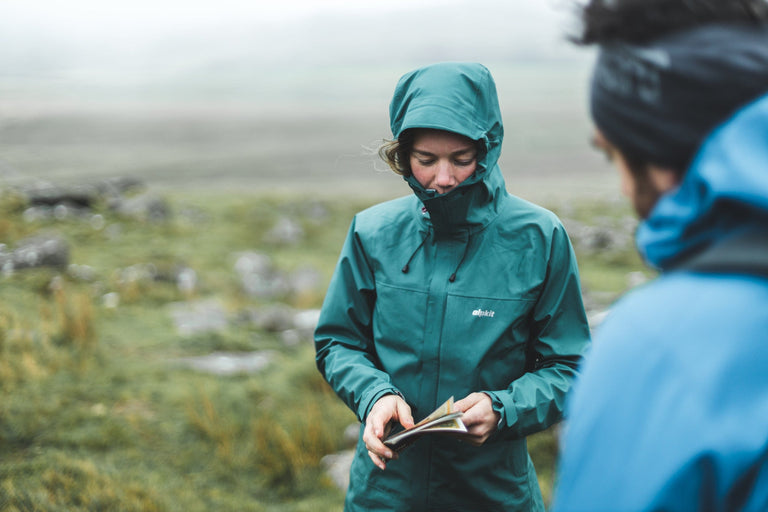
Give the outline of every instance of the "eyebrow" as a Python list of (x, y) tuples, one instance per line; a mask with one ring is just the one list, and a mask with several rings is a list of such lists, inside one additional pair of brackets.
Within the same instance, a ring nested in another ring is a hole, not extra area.
[[(464, 154), (473, 152), (477, 153), (476, 148), (470, 146), (456, 151), (449, 154), (452, 156), (462, 155)], [(412, 153), (418, 153), (425, 156), (435, 156), (434, 154), (428, 151), (423, 150), (416, 148), (412, 148)]]

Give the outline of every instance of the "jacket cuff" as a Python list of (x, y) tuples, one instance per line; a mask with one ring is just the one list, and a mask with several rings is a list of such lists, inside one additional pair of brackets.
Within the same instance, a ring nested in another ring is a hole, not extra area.
[(505, 423), (505, 409), (503, 403), (497, 394), (493, 392), (488, 391), (484, 391), (484, 393), (491, 398), (492, 406), (493, 410), (498, 413), (500, 417), (496, 429), (497, 432), (501, 430)]

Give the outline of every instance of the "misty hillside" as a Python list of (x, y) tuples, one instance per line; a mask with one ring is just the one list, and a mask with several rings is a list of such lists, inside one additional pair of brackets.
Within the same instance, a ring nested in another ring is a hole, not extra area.
[[(469, 1), (417, 2), (385, 9), (363, 8), (350, 1), (349, 6), (290, 13), (276, 19), (259, 15), (263, 1), (246, 4), (221, 3), (221, 10), (209, 10), (183, 16), (184, 4), (176, 4), (178, 9), (135, 9), (109, 16), (95, 7), (72, 12), (59, 7), (59, 12), (20, 10), (21, 3), (8, 2), (0, 6), (0, 59), (2, 100), (48, 94), (65, 94), (68, 87), (93, 99), (119, 94), (161, 94), (178, 99), (199, 97), (253, 99), (269, 92), (280, 91), (287, 97), (317, 99), (324, 94), (314, 81), (330, 70), (362, 70), (345, 95), (357, 87), (376, 87), (378, 77), (366, 76), (366, 70), (396, 69), (395, 74), (417, 65), (440, 60), (474, 60), (484, 62), (567, 62), (584, 58), (584, 52), (570, 47), (564, 40), (568, 17), (564, 2), (498, 1)], [(382, 84), (389, 91), (393, 83)]]

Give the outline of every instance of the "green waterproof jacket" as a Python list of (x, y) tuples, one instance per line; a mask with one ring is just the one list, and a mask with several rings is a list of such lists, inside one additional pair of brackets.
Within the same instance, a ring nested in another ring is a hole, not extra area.
[(544, 510), (537, 479), (526, 448), (525, 436), (543, 430), (561, 419), (564, 400), (589, 337), (582, 301), (576, 261), (566, 232), (554, 214), (509, 194), (497, 163), (503, 132), (495, 85), (489, 71), (482, 65), (447, 63), (425, 67), (404, 76), (398, 84), (390, 108), (392, 132), (395, 137), (408, 128), (427, 127), (455, 132), (485, 143), (487, 151), (472, 176), (443, 196), (424, 189), (413, 177), (405, 178), (416, 194), (386, 202), (359, 213), (353, 220), (326, 296), (315, 335), (318, 369), (363, 423), (373, 404), (384, 394), (399, 393), (408, 401), (417, 422), (451, 396), (458, 400), (472, 392), (487, 391), (502, 418), (498, 431), (480, 448), (443, 436), (425, 436), (409, 447), (382, 472), (369, 460), (361, 432), (352, 468), (345, 509), (351, 511), (447, 511)]

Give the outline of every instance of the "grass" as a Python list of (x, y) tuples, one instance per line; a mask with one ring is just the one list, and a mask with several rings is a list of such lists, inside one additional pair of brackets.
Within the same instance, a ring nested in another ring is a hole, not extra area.
[[(96, 227), (80, 219), (26, 222), (18, 198), (6, 193), (0, 197), (0, 239), (10, 245), (38, 231), (55, 231), (71, 243), (71, 262), (91, 268), (88, 280), (54, 269), (23, 270), (0, 278), (0, 510), (70, 511), (74, 510), (199, 511), (209, 510), (308, 511), (341, 509), (343, 495), (324, 474), (320, 461), (323, 456), (348, 447), (342, 433), (354, 419), (316, 372), (312, 344), (286, 345), (274, 334), (245, 323), (213, 333), (182, 336), (175, 331), (168, 309), (170, 303), (199, 298), (217, 298), (231, 315), (267, 302), (244, 295), (234, 271), (234, 253), (251, 250), (263, 251), (285, 273), (307, 266), (318, 269), (323, 281), (317, 290), (281, 298), (289, 307), (318, 308), (353, 213), (371, 204), (364, 199), (339, 201), (292, 196), (184, 192), (167, 196), (175, 215), (169, 222), (154, 224), (120, 218), (104, 208), (98, 212), (106, 222)], [(272, 350), (274, 362), (260, 373), (222, 377), (196, 372), (175, 362), (178, 358), (220, 351)], [(640, 266), (630, 247), (611, 255), (579, 253), (583, 279), (589, 290), (616, 295), (626, 287), (626, 274)], [(545, 496), (550, 497), (557, 447), (555, 428), (528, 439)], [(305, 235), (295, 246), (268, 240), (267, 232), (281, 216), (296, 219)], [(195, 270), (199, 282), (194, 290), (180, 290), (172, 280), (141, 276), (146, 265), (151, 265), (157, 277), (184, 265)], [(596, 214), (620, 219), (626, 212), (608, 203), (575, 208), (567, 214), (584, 222), (593, 222)], [(120, 296), (118, 307), (106, 307), (103, 297), (112, 292)]]

